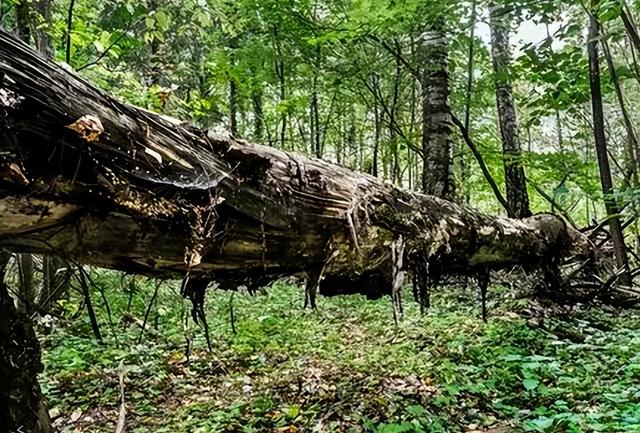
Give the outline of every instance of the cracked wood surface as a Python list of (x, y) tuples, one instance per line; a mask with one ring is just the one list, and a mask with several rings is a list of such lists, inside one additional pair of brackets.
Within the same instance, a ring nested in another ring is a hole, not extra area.
[[(148, 274), (182, 274), (189, 271), (239, 283), (301, 272), (312, 267), (321, 267), (325, 276), (344, 276), (354, 280), (392, 274), (391, 245), (402, 236), (404, 240), (405, 267), (428, 262), (444, 273), (473, 272), (479, 268), (499, 268), (516, 264), (533, 267), (577, 253), (588, 253), (589, 247), (584, 237), (555, 215), (544, 214), (521, 220), (489, 216), (438, 198), (399, 189), (376, 178), (317, 159), (214, 134), (179, 121), (119, 102), (72, 72), (41, 57), (29, 47), (0, 30), (0, 246), (15, 251), (59, 254), (84, 263)], [(370, 290), (366, 283), (360, 291)]]

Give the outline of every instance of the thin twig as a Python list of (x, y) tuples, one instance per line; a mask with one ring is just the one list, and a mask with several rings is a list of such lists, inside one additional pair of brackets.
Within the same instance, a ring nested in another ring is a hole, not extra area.
[(458, 127), (465, 142), (470, 149), (478, 163), (483, 174), (490, 186), (497, 200), (507, 212), (507, 214), (512, 214), (509, 204), (502, 194), (497, 184), (493, 178), (482, 156), (471, 138), (467, 129), (456, 116), (452, 115), (452, 122)]
[(99, 343), (103, 343), (102, 337), (93, 306), (90, 295), (89, 285), (85, 277), (85, 273), (82, 266), (77, 266), (79, 272), (75, 275), (80, 284), (83, 296), (85, 302), (91, 325), (92, 330), (95, 336)]
[(137, 342), (138, 344), (142, 341), (143, 333), (144, 335), (146, 325), (148, 321), (149, 315), (154, 304), (155, 304), (161, 282), (157, 280), (155, 287), (154, 292), (150, 301), (146, 309), (141, 329)]
[(229, 303), (229, 313), (232, 332), (234, 335), (237, 334), (235, 323), (234, 302), (233, 304), (235, 292), (232, 291), (230, 296)]
[(123, 361), (120, 361), (118, 372), (119, 379), (120, 399), (120, 407), (118, 419), (116, 427), (115, 433), (124, 433), (126, 424), (126, 414), (125, 395), (124, 380), (125, 370)]
[(577, 228), (576, 224), (571, 217), (568, 211), (557, 202), (554, 198), (550, 196), (536, 183), (530, 180), (529, 182), (534, 188), (538, 193), (541, 196), (551, 204), (554, 208), (558, 210), (571, 226)]

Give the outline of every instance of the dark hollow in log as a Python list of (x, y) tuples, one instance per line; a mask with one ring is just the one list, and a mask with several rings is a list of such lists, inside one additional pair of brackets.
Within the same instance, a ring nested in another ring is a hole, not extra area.
[(257, 285), (283, 275), (300, 273), (311, 269), (322, 270), (321, 293), (359, 292), (372, 296), (391, 292), (393, 270), (392, 246), (401, 238), (405, 260), (397, 261), (410, 271), (427, 267), (441, 273), (475, 273), (483, 269), (496, 269), (517, 264), (530, 268), (550, 265), (569, 255), (591, 253), (587, 240), (556, 215), (544, 214), (521, 220), (487, 216), (469, 208), (426, 195), (401, 190), (370, 176), (325, 162), (197, 129), (180, 121), (121, 103), (67, 70), (47, 60), (6, 33), (0, 31), (0, 246), (13, 251), (55, 254), (80, 262), (132, 272), (151, 274), (206, 275), (225, 284)]

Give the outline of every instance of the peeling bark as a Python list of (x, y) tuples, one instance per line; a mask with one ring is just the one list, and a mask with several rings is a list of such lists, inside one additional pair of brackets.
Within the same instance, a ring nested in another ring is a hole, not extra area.
[(17, 310), (4, 282), (5, 268), (10, 256), (0, 250), (0, 425), (3, 431), (11, 433), (15, 432), (48, 433), (52, 431), (51, 422), (43, 402), (41, 390), (36, 377), (42, 370), (42, 365), (40, 359), (40, 347), (32, 326), (29, 316)]

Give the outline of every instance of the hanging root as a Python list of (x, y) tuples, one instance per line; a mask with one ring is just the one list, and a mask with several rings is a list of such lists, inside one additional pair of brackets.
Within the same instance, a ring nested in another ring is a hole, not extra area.
[(476, 275), (477, 282), (480, 289), (481, 296), (482, 312), (482, 318), (484, 322), (487, 322), (487, 308), (486, 306), (487, 290), (490, 280), (490, 272), (488, 268), (484, 267), (477, 270)]
[(410, 257), (410, 265), (412, 274), (413, 292), (414, 300), (419, 304), (420, 308), (421, 314), (425, 314), (430, 307), (430, 284), (431, 282), (429, 276), (429, 262), (425, 255), (420, 253), (413, 253)]
[(234, 301), (233, 303), (234, 299), (235, 292), (231, 292), (231, 294), (229, 300), (229, 318), (232, 331), (233, 335), (237, 334), (237, 332), (235, 322)]
[(405, 248), (405, 244), (403, 239), (401, 236), (392, 242), (391, 247), (391, 257), (392, 261), (391, 276), (391, 293), (394, 317), (395, 324), (397, 326), (403, 315), (403, 309), (401, 295), (401, 290), (404, 280), (403, 259)]
[(182, 296), (189, 299), (192, 304), (191, 314), (194, 321), (197, 325), (202, 325), (204, 331), (207, 344), (209, 351), (211, 351), (212, 347), (210, 339), (209, 329), (204, 310), (204, 300), (206, 289), (211, 281), (211, 278), (195, 276), (187, 274), (182, 281), (181, 292)]
[(320, 266), (315, 266), (307, 268), (306, 271), (307, 279), (305, 287), (305, 294), (304, 309), (309, 307), (313, 310), (317, 309), (316, 301), (316, 297), (318, 292), (319, 286), (323, 276), (325, 265)]

